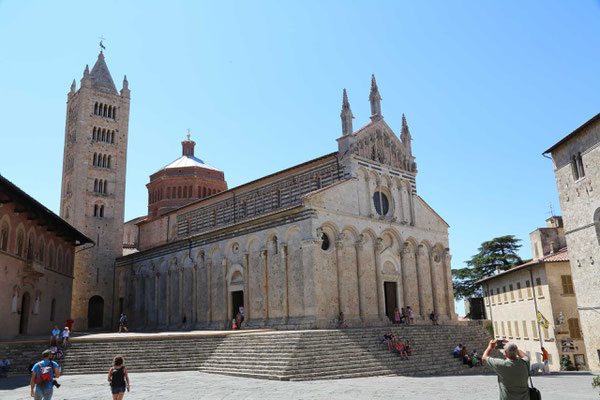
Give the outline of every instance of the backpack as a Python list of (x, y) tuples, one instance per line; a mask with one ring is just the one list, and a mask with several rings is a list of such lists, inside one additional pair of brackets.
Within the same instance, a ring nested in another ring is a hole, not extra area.
[(43, 389), (47, 387), (48, 385), (52, 383), (53, 377), (53, 367), (54, 363), (51, 361), (47, 366), (43, 366), (43, 361), (38, 363), (39, 368), (39, 372), (36, 378), (36, 384), (38, 388)]

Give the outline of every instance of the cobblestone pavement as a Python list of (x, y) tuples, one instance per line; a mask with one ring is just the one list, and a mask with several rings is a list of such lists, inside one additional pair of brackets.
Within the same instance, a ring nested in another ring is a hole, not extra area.
[[(400, 399), (429, 400), (498, 399), (497, 378), (493, 375), (427, 377), (381, 377), (301, 382), (287, 382), (231, 377), (187, 371), (185, 372), (151, 373), (130, 374), (131, 384), (131, 392), (125, 394), (124, 400), (159, 399), (163, 398), (183, 400), (192, 399), (227, 399), (236, 400), (245, 399), (276, 400), (307, 399)], [(600, 399), (598, 392), (591, 388), (592, 374), (554, 374), (549, 376), (534, 377), (534, 383), (540, 390), (544, 400), (575, 400)], [(82, 400), (111, 399), (110, 389), (106, 381), (107, 375), (73, 375), (60, 377), (61, 388), (54, 390), (53, 400)], [(30, 399), (27, 378), (0, 379), (0, 399), (5, 400)]]

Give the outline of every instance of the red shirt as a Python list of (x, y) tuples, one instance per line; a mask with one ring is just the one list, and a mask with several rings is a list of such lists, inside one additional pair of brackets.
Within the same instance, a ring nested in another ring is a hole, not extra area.
[(547, 361), (549, 360), (549, 356), (547, 350), (544, 349), (543, 352), (543, 361)]
[(72, 327), (74, 323), (74, 322), (75, 321), (70, 318), (66, 320), (66, 325), (69, 329), (69, 331), (72, 331)]

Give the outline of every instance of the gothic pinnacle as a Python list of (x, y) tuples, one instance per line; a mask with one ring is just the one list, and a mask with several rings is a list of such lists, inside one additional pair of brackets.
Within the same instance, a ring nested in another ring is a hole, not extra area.
[(123, 89), (128, 89), (128, 82), (127, 77), (128, 76), (124, 75), (123, 84)]
[(70, 89), (72, 93), (74, 93), (76, 89), (76, 82), (74, 78)]
[(382, 119), (381, 110), (381, 96), (380, 96), (374, 74), (372, 74), (371, 89), (369, 99), (371, 107), (371, 117), (370, 117), (372, 121), (376, 121)]
[(89, 75), (89, 65), (86, 64), (86, 66), (84, 72), (84, 77), (88, 77)]
[(352, 120), (354, 117), (351, 110), (347, 95), (346, 89), (344, 87), (343, 94), (343, 101), (342, 108), (340, 116), (342, 121), (342, 132), (344, 136), (348, 135), (352, 135), (353, 131)]

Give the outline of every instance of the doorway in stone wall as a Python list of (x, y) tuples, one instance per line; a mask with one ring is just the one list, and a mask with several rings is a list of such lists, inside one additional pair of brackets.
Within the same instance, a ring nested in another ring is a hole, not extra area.
[(103, 324), (104, 301), (102, 297), (97, 295), (90, 298), (88, 305), (88, 328), (91, 329), (98, 328), (102, 328)]
[(28, 292), (25, 292), (22, 297), (21, 308), (20, 322), (19, 329), (19, 334), (26, 335), (28, 332), (28, 326), (30, 310), (30, 296)]
[(384, 282), (385, 307), (385, 312), (389, 319), (393, 322), (394, 320), (394, 311), (397, 306), (397, 286), (396, 282)]
[(232, 301), (232, 314), (234, 318), (236, 316), (238, 312), (240, 307), (244, 307), (244, 298), (243, 291), (233, 291), (232, 293), (231, 291)]

